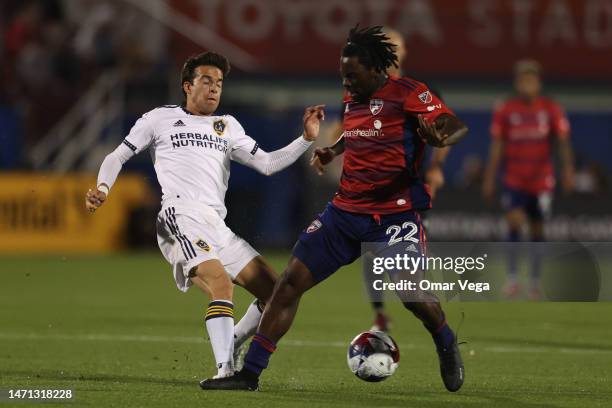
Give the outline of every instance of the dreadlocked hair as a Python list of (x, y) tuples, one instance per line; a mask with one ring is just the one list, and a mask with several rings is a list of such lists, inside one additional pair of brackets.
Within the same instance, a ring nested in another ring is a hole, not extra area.
[(382, 73), (386, 71), (390, 66), (398, 67), (398, 59), (395, 50), (396, 46), (390, 42), (390, 38), (383, 32), (383, 27), (379, 26), (367, 27), (360, 29), (358, 24), (350, 30), (347, 42), (342, 51), (342, 57), (357, 57), (360, 63), (369, 68), (374, 68), (377, 72)]

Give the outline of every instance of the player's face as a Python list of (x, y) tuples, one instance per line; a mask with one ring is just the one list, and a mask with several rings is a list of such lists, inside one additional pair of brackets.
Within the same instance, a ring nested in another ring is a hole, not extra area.
[(533, 98), (537, 97), (540, 93), (541, 89), (541, 81), (539, 75), (535, 73), (522, 73), (517, 75), (515, 79), (515, 88), (519, 95), (528, 98)]
[(369, 69), (359, 62), (358, 57), (341, 57), (341, 74), (343, 87), (350, 93), (352, 98), (356, 100), (366, 100), (376, 91), (378, 84), (378, 77), (376, 71), (373, 69)]
[(223, 79), (223, 73), (219, 68), (214, 66), (205, 65), (195, 68), (193, 84), (185, 83), (184, 88), (187, 95), (187, 104), (201, 114), (206, 115), (214, 113), (218, 107), (222, 91)]

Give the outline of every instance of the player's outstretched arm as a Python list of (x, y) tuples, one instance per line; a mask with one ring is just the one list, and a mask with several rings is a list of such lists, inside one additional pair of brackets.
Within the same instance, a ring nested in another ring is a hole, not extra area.
[(417, 132), (419, 135), (426, 143), (435, 147), (443, 147), (452, 145), (457, 143), (467, 135), (468, 131), (468, 127), (456, 117), (447, 113), (443, 113), (432, 123), (428, 123), (428, 122), (423, 115), (418, 115), (419, 125)]
[(89, 212), (95, 212), (106, 200), (110, 190), (121, 170), (124, 163), (135, 154), (126, 144), (122, 143), (112, 152), (106, 156), (99, 170), (96, 189), (88, 189), (86, 196), (86, 207)]
[(270, 152), (266, 152), (256, 146), (255, 148), (251, 148), (249, 144), (243, 144), (236, 148), (232, 153), (231, 159), (254, 169), (264, 175), (272, 175), (284, 169), (294, 163), (311, 146), (313, 141), (317, 139), (320, 127), (320, 121), (324, 119), (324, 105), (317, 105), (306, 108), (303, 119), (303, 134), (286, 146), (280, 149)]

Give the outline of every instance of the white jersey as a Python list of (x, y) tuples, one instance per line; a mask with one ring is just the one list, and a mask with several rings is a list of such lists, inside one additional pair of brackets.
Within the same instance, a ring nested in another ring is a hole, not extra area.
[[(162, 199), (179, 198), (196, 201), (211, 207), (224, 219), (227, 212), (224, 201), (230, 172), (230, 160), (236, 161), (269, 175), (290, 165), (307, 150), (312, 143), (300, 137), (284, 148), (270, 153), (263, 152), (252, 138), (247, 135), (238, 121), (232, 115), (210, 116), (192, 115), (180, 106), (170, 105), (155, 109), (143, 115), (135, 124), (121, 145), (107, 157), (100, 170), (98, 184), (104, 183), (111, 187), (124, 162), (132, 156), (144, 150), (149, 149), (160, 186), (163, 193)], [(113, 165), (113, 154), (118, 158), (118, 166)]]

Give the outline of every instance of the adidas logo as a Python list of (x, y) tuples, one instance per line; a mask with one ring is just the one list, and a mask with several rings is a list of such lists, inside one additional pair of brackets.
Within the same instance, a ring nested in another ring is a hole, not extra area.
[(419, 252), (415, 245), (413, 244), (411, 244), (405, 248), (405, 251), (418, 253)]
[(183, 120), (180, 120), (176, 121), (173, 125), (174, 127), (185, 126), (187, 126), (181, 121)]

